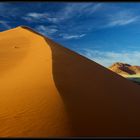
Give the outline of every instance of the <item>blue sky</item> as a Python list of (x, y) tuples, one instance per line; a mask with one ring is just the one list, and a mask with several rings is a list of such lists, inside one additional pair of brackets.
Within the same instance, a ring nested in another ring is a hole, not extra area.
[(77, 2), (39, 2), (0, 2), (0, 31), (2, 31), (16, 27), (22, 25), (28, 26), (47, 36), (57, 42), (72, 50), (73, 50), (106, 67), (110, 65), (115, 62), (123, 62), (128, 63), (134, 65), (140, 65), (140, 3), (120, 2), (104, 2)]

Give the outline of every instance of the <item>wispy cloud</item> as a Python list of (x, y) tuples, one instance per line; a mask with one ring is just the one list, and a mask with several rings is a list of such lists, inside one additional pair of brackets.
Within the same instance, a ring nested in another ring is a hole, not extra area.
[(25, 17), (23, 17), (23, 19), (29, 22), (39, 22), (43, 20), (43, 21), (47, 19), (48, 18), (48, 14), (46, 13), (42, 13), (30, 12), (32, 13), (27, 13)]
[(80, 17), (82, 15), (86, 15), (84, 16), (89, 15), (90, 15), (97, 11), (102, 7), (103, 3), (95, 3), (91, 2), (93, 3), (69, 3), (60, 11), (61, 12), (57, 14), (60, 15), (62, 15), (63, 12), (63, 18), (60, 19), (62, 20), (66, 20), (71, 18), (75, 16)]
[(107, 27), (111, 27), (118, 26), (122, 26), (133, 23), (139, 20), (140, 19), (139, 16), (135, 15), (134, 15), (132, 11), (127, 11), (129, 10), (125, 11), (118, 12), (112, 15), (108, 16), (108, 21), (107, 25), (104, 26)]
[(49, 17), (48, 16), (48, 14), (46, 13), (28, 13), (27, 15), (30, 17), (38, 19), (43, 18)]
[(107, 67), (116, 62), (121, 62), (128, 63), (132, 65), (140, 65), (140, 61), (139, 63), (140, 57), (140, 52), (138, 51), (122, 51), (118, 52), (110, 51), (101, 51), (90, 49), (84, 49), (78, 52), (82, 55), (83, 55), (88, 58), (106, 67)]
[[(133, 11), (129, 10), (130, 9), (119, 11), (115, 11), (117, 10), (112, 11), (112, 13), (106, 11), (107, 13), (102, 14), (102, 8), (107, 11), (105, 3), (97, 3), (94, 2), (90, 3), (70, 3), (64, 4), (54, 15), (54, 12), (47, 11), (39, 12), (32, 12), (26, 13), (26, 14), (23, 18), (24, 20), (29, 22), (30, 23), (34, 22), (37, 24), (42, 24), (40, 25), (42, 26), (38, 25), (37, 29), (45, 34), (52, 34), (56, 32), (56, 29), (51, 29), (45, 27), (50, 24), (54, 26), (59, 26), (59, 30), (57, 35), (63, 39), (76, 39), (84, 37), (84, 36), (90, 32), (92, 32), (103, 29), (104, 28), (108, 28), (118, 26), (122, 26), (134, 23), (139, 20), (139, 16), (134, 14)], [(99, 11), (98, 16), (94, 16), (95, 14), (94, 13)]]
[(63, 39), (78, 39), (83, 37), (87, 34), (77, 34), (73, 35), (67, 34), (61, 34), (58, 36), (62, 36)]
[(50, 14), (51, 13), (45, 13), (47, 12), (43, 13), (38, 13), (32, 12), (34, 13), (30, 12), (32, 13), (27, 13), (22, 19), (26, 20), (28, 22), (39, 22), (37, 23), (43, 22), (41, 23), (46, 22), (56, 23), (62, 19), (60, 17), (59, 19), (56, 15), (56, 17)]
[[(93, 14), (95, 12), (100, 9), (103, 4), (101, 3), (67, 3), (69, 4), (65, 4), (58, 12), (54, 14), (55, 13), (46, 13), (48, 12), (40, 13), (35, 12), (29, 13), (27, 13), (23, 19), (30, 22), (40, 22), (37, 20), (45, 21), (45, 20), (49, 21), (53, 23), (57, 23), (68, 20), (69, 19), (73, 17), (73, 16), (77, 16), (77, 18), (82, 15), (84, 14), (87, 15)], [(63, 17), (62, 15), (63, 13)]]
[(39, 25), (35, 27), (36, 30), (41, 33), (45, 35), (51, 36), (55, 33), (59, 31), (58, 30), (56, 26), (49, 26)]
[(10, 29), (12, 27), (6, 22), (8, 21), (0, 20), (0, 25), (1, 25), (6, 29)]

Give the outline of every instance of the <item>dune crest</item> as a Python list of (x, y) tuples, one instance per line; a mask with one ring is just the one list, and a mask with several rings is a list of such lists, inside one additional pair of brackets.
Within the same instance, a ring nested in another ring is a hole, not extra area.
[[(5, 42), (6, 38), (11, 44), (7, 44), (4, 46), (0, 46), (5, 49), (5, 54), (3, 54), (3, 58), (8, 57), (5, 62), (8, 66), (11, 65), (11, 61), (16, 64), (11, 66), (11, 68), (7, 68), (6, 72), (1, 76), (0, 81), (1, 85), (0, 92), (0, 106), (1, 104), (0, 113), (0, 136), (3, 137), (11, 136), (14, 137), (21, 137), (19, 136), (28, 137), (32, 136), (35, 137), (40, 137), (60, 135), (64, 135), (69, 134), (66, 124), (68, 125), (67, 119), (64, 106), (58, 93), (53, 80), (52, 73), (52, 66), (51, 51), (50, 49), (42, 37), (35, 34), (24, 28), (19, 27), (14, 29), (4, 32), (0, 35), (0, 37), (8, 33), (4, 41)], [(17, 43), (18, 49), (12, 47)], [(12, 56), (11, 53), (15, 53)], [(21, 60), (21, 55), (23, 56)]]
[(100, 65), (56, 43), (48, 38), (25, 26), (21, 26), (16, 28), (0, 33), (0, 85), (1, 83), (0, 92), (0, 137), (44, 137), (77, 136), (140, 136), (140, 121), (139, 123), (140, 114), (139, 110), (140, 106), (140, 86), (133, 83), (120, 76)]

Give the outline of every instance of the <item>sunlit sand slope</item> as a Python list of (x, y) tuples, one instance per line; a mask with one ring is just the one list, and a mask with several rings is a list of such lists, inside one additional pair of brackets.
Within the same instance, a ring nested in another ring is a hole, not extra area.
[(0, 137), (48, 137), (71, 136), (140, 136), (140, 110), (139, 112), (140, 104), (140, 86), (133, 83), (94, 62), (87, 59), (79, 55), (40, 35), (26, 27), (18, 27), (1, 33), (0, 34), (0, 110)]
[(25, 29), (19, 27), (14, 29), (0, 33), (0, 95), (0, 136), (5, 137), (10, 136), (22, 136), (26, 137), (33, 136), (31, 137), (60, 136), (64, 136), (70, 133), (66, 114), (64, 108), (64, 106), (59, 94), (56, 89), (53, 79), (52, 70), (52, 58), (50, 49), (42, 37)]

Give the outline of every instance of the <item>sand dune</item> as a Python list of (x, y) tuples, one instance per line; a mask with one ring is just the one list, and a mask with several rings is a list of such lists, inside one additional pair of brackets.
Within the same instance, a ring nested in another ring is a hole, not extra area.
[(140, 86), (131, 82), (98, 64), (46, 38), (27, 27), (22, 26), (6, 31), (0, 33), (0, 110), (0, 137), (45, 137), (78, 136), (140, 136), (140, 110), (139, 112), (140, 104)]

